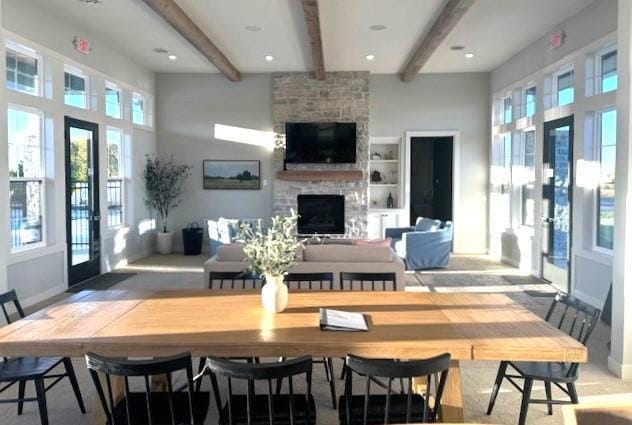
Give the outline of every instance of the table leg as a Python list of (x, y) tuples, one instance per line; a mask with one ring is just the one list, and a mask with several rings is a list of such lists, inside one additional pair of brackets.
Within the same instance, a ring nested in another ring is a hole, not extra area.
[[(102, 425), (106, 424), (106, 415), (98, 395), (95, 390), (93, 409), (93, 425)], [(124, 378), (111, 375), (110, 380), (112, 388), (112, 393), (115, 404), (124, 397)], [(105, 375), (99, 374), (102, 386), (107, 400), (107, 384)]]
[(441, 422), (456, 423), (464, 423), (463, 398), (461, 380), (460, 365), (458, 360), (451, 360), (450, 366), (444, 391), (441, 402), (440, 418)]

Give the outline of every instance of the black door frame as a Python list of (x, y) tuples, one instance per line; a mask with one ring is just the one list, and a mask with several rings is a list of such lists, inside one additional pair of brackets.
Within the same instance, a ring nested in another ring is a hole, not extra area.
[[(543, 165), (548, 161), (549, 167), (555, 170), (555, 157), (554, 152), (555, 146), (551, 145), (549, 139), (549, 134), (550, 130), (561, 127), (569, 126), (569, 143), (568, 150), (569, 172), (570, 180), (568, 189), (569, 207), (568, 257), (567, 264), (567, 273), (566, 292), (569, 292), (571, 285), (572, 263), (573, 231), (573, 188), (575, 180), (574, 171), (574, 115), (570, 115), (565, 117), (549, 121), (544, 122), (543, 131)], [(547, 215), (546, 219), (550, 219), (554, 217), (555, 206), (553, 201), (554, 197), (554, 184), (551, 184), (551, 178), (547, 178), (546, 185), (543, 178), (542, 187), (542, 199), (549, 199)], [(553, 232), (549, 231), (547, 241), (547, 252), (550, 252), (553, 242)], [(547, 256), (544, 255), (543, 249), (540, 249), (541, 262), (549, 261)], [(542, 277), (544, 280), (544, 263), (542, 266)], [(549, 226), (553, 223), (548, 222)]]
[[(99, 182), (99, 128), (98, 124), (65, 116), (65, 161), (66, 223), (66, 234), (68, 281), (69, 287), (99, 274), (101, 270), (100, 223)], [(72, 194), (70, 189), (71, 183), (70, 163), (71, 159), (70, 150), (70, 127), (91, 131), (93, 135), (92, 142), (92, 205), (89, 222), (90, 252), (90, 260), (73, 266), (72, 261), (72, 213), (71, 204)]]

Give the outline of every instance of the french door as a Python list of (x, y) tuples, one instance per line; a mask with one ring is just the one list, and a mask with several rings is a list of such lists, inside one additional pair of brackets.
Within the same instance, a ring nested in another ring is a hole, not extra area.
[(68, 276), (70, 286), (100, 274), (100, 225), (98, 147), (98, 125), (68, 117), (65, 117), (65, 153), (66, 175), (66, 217)]
[(543, 180), (542, 207), (542, 277), (560, 290), (567, 292), (569, 288), (571, 268), (572, 222), (573, 153), (573, 115), (560, 119), (544, 123)]

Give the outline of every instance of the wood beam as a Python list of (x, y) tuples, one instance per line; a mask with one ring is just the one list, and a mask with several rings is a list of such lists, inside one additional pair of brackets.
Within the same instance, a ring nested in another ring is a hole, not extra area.
[(188, 41), (201, 53), (221, 72), (231, 81), (241, 81), (241, 74), (222, 52), (178, 5), (174, 0), (142, 0), (151, 8), (165, 21)]
[(402, 81), (409, 81), (413, 79), (427, 62), (430, 57), (475, 2), (475, 0), (449, 0), (442, 10), (430, 29), (427, 34), (420, 39), (410, 59), (401, 74)]
[(302, 0), (303, 10), (308, 34), (310, 41), (312, 58), (313, 62), (315, 77), (318, 80), (325, 80), (325, 69), (320, 26), (318, 4), (317, 0)]

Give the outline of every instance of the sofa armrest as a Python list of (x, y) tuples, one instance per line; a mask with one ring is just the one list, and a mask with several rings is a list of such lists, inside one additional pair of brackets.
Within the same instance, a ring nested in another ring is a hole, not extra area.
[(402, 235), (405, 233), (409, 232), (414, 231), (414, 227), (403, 227), (399, 228), (386, 228), (385, 231), (385, 236), (386, 238), (390, 238), (394, 240), (397, 239), (402, 239)]

